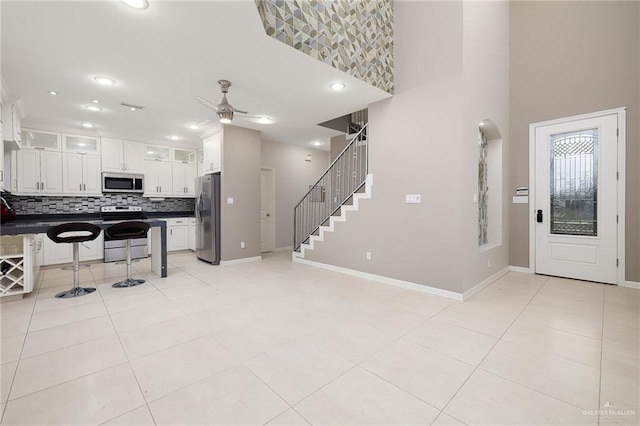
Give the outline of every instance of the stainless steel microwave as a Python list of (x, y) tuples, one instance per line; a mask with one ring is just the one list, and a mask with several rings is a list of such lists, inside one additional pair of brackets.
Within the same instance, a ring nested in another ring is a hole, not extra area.
[(110, 172), (102, 172), (102, 193), (144, 193), (144, 175), (142, 174), (114, 173)]

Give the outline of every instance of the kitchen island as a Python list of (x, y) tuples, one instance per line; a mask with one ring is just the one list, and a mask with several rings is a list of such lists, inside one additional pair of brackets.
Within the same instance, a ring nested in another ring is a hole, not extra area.
[[(83, 222), (95, 224), (103, 230), (120, 221), (106, 221), (92, 216), (88, 216), (84, 218), (75, 216), (67, 219), (57, 218), (46, 220), (31, 219), (29, 220), (20, 220), (3, 224), (0, 227), (0, 236), (8, 236), (25, 235), (45, 233), (51, 228), (60, 224), (72, 222)], [(151, 243), (151, 270), (161, 278), (167, 277), (167, 229), (165, 220), (153, 219), (139, 219), (150, 225)]]

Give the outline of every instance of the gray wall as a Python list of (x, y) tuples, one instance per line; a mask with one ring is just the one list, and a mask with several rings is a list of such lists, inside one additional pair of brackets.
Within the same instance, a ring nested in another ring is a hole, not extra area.
[[(508, 264), (505, 246), (480, 254), (477, 245), (477, 205), (473, 204), (473, 193), (477, 191), (477, 124), (485, 118), (490, 118), (503, 128), (507, 126), (508, 3), (487, 3), (489, 9), (477, 10), (478, 5), (456, 2), (395, 2), (396, 93), (394, 97), (369, 106), (370, 170), (374, 174), (373, 199), (361, 201), (359, 212), (349, 213), (347, 223), (338, 223), (334, 232), (308, 254), (312, 260), (461, 293)], [(405, 194), (422, 193), (422, 204), (404, 204)], [(464, 48), (464, 41), (484, 50), (485, 58)], [(486, 257), (492, 258), (492, 269), (486, 266)], [(366, 251), (372, 252), (372, 261), (366, 261)], [(480, 82), (488, 88), (473, 88)], [(484, 260), (484, 268), (476, 266)]]
[[(529, 185), (529, 124), (547, 120), (620, 107), (627, 107), (626, 177), (626, 280), (640, 282), (640, 145), (639, 140), (640, 82), (640, 14), (638, 2), (518, 2), (511, 3), (511, 47), (510, 54), (511, 88), (510, 98), (511, 114), (510, 122), (511, 146), (510, 158), (511, 188)], [(510, 211), (510, 265), (529, 267), (529, 222), (527, 205), (512, 205)]]
[[(222, 125), (222, 163), (221, 196), (221, 256), (223, 261), (260, 256), (260, 195), (261, 140), (260, 132), (228, 125)], [(226, 204), (229, 197), (234, 199), (234, 204)], [(245, 242), (245, 248), (241, 249), (241, 242)]]
[(348, 141), (347, 140), (346, 135), (339, 135), (331, 138), (330, 141), (330, 161), (333, 161), (342, 151), (347, 145)]
[[(273, 246), (277, 248), (291, 247), (293, 238), (293, 210), (295, 206), (306, 193), (311, 185), (316, 182), (329, 165), (329, 153), (324, 151), (268, 141), (262, 141), (262, 166), (274, 168), (275, 208), (275, 229), (276, 239)], [(311, 162), (304, 161), (307, 154), (311, 154)]]

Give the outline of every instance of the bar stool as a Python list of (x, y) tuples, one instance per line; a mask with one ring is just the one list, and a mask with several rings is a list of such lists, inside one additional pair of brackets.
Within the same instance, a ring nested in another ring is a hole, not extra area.
[(145, 279), (131, 279), (131, 265), (132, 261), (131, 248), (131, 239), (140, 238), (145, 238), (150, 227), (148, 223), (137, 221), (128, 221), (115, 224), (106, 229), (105, 233), (108, 238), (112, 240), (127, 240), (126, 247), (126, 254), (127, 276), (125, 280), (112, 284), (112, 288), (119, 288), (136, 286), (145, 282)]
[(69, 290), (61, 292), (55, 295), (56, 298), (69, 298), (81, 296), (94, 292), (97, 289), (91, 287), (83, 288), (79, 286), (79, 271), (80, 267), (79, 260), (79, 243), (95, 240), (98, 237), (101, 231), (100, 227), (90, 223), (82, 222), (76, 222), (72, 223), (66, 223), (55, 226), (51, 228), (47, 231), (47, 236), (56, 243), (73, 243), (73, 288)]

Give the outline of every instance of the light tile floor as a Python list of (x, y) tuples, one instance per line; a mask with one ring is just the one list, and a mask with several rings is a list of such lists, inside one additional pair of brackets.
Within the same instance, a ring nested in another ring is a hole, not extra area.
[(422, 425), (499, 424), (636, 425), (640, 423), (640, 291), (612, 286), (526, 274), (509, 273), (464, 303), (290, 262), (290, 252), (266, 255), (264, 261), (217, 268), (197, 260), (191, 252), (169, 255), (169, 277), (161, 279), (150, 272), (148, 260), (135, 264), (137, 275), (147, 278), (147, 284), (129, 289), (113, 289), (109, 284), (124, 277), (124, 266), (97, 263), (81, 273), (83, 285), (98, 287), (98, 292), (76, 299), (55, 300), (54, 294), (69, 287), (71, 272), (57, 269), (42, 270), (36, 291), (22, 300), (1, 303), (0, 402), (3, 424), (272, 424), (418, 424)]

